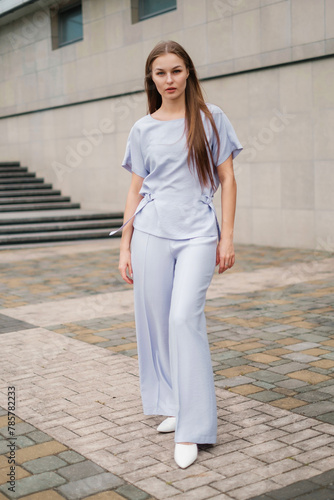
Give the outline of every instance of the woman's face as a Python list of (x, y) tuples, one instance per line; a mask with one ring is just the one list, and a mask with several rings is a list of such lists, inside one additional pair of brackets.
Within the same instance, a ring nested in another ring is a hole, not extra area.
[(171, 99), (173, 100), (178, 98), (184, 93), (189, 72), (186, 67), (183, 59), (172, 53), (167, 53), (156, 58), (152, 64), (152, 79), (155, 84), (158, 91), (161, 95), (162, 99)]

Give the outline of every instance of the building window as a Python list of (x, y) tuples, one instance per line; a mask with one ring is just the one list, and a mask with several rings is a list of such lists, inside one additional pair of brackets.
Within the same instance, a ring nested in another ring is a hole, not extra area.
[(59, 11), (58, 18), (58, 31), (59, 47), (78, 41), (83, 39), (82, 11), (81, 4)]
[(83, 39), (82, 4), (76, 0), (71, 0), (65, 3), (63, 1), (61, 6), (51, 8), (51, 21), (52, 43), (52, 48), (56, 49)]
[(177, 8), (176, 4), (176, 0), (132, 0), (132, 21), (133, 23), (147, 19), (167, 12), (173, 10)]

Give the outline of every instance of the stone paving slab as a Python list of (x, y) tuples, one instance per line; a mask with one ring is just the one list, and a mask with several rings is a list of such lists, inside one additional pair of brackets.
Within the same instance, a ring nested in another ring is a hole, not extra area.
[[(0, 336), (0, 404), (6, 409), (8, 385), (15, 385), (17, 398), (17, 481), (26, 488), (21, 498), (32, 500), (56, 500), (62, 498), (120, 499), (171, 498), (256, 499), (321, 500), (332, 492), (332, 471), (334, 467), (334, 378), (334, 317), (332, 296), (334, 291), (334, 260), (331, 252), (244, 246), (236, 246), (238, 260), (235, 266), (222, 276), (215, 275), (207, 296), (206, 315), (215, 379), (219, 419), (218, 440), (215, 446), (201, 445), (198, 460), (188, 469), (180, 470), (173, 461), (173, 434), (165, 435), (155, 432), (161, 416), (143, 416), (140, 398), (131, 286), (120, 281), (117, 270), (118, 250), (113, 239), (109, 251), (105, 241), (74, 245), (64, 245), (0, 252), (0, 266), (4, 276), (5, 293), (0, 298), (3, 315), (13, 321), (23, 321), (29, 324)], [(6, 433), (0, 412), (0, 454), (5, 451)], [(3, 454), (0, 458), (0, 479), (8, 464)]]
[(0, 314), (0, 334), (5, 333), (12, 332), (10, 331), (26, 330), (24, 329), (34, 328), (34, 325), (32, 325), (26, 322), (18, 320), (4, 314)]
[[(0, 272), (5, 271), (2, 281), (2, 288), (0, 296), (0, 306), (6, 308), (20, 307), (29, 304), (36, 304), (42, 302), (89, 296), (96, 293), (96, 287), (98, 283), (99, 293), (106, 293), (112, 290), (125, 290), (126, 286), (119, 274), (117, 268), (118, 257), (117, 252), (111, 252), (110, 247), (97, 253), (80, 251), (80, 244), (76, 253), (55, 252), (51, 254), (44, 251), (44, 258), (31, 258), (33, 251), (30, 250), (30, 259), (25, 259), (14, 262), (6, 254), (10, 251), (0, 250)], [(9, 253), (15, 253), (12, 249)], [(8, 266), (8, 259), (11, 264)], [(57, 247), (63, 249), (67, 247)], [(18, 253), (23, 252), (18, 249)]]
[[(332, 469), (334, 465), (334, 427), (317, 420), (298, 415), (220, 388), (216, 388), (218, 411), (218, 443), (214, 446), (202, 446), (195, 466), (185, 470), (179, 470), (173, 460), (174, 434), (165, 435), (155, 432), (161, 416), (143, 416), (139, 390), (138, 366), (135, 359), (41, 328), (27, 331), (11, 333), (11, 346), (3, 334), (0, 339), (0, 347), (4, 361), (2, 368), (0, 391), (0, 405), (5, 408), (8, 386), (15, 386), (17, 393), (17, 415), (53, 438), (63, 446), (57, 455), (69, 448), (87, 459), (85, 465), (78, 463), (54, 469), (56, 464), (37, 460), (48, 456), (49, 442), (17, 450), (17, 460), (21, 467), (28, 461), (28, 471), (32, 464), (45, 471), (36, 473), (45, 489), (48, 480), (56, 490), (67, 498), (77, 498), (72, 491), (80, 491), (81, 496), (97, 492), (90, 489), (97, 483), (88, 477), (100, 478), (102, 489), (120, 486), (119, 480), (126, 481), (156, 498), (182, 498), (200, 488), (205, 498), (222, 493), (228, 498), (242, 500), (255, 493), (271, 491)], [(324, 444), (332, 455), (329, 460), (317, 452), (305, 459), (305, 453), (311, 450), (322, 450)], [(239, 476), (247, 473), (247, 483), (241, 482)], [(35, 488), (35, 482), (29, 480), (32, 484), (23, 483), (24, 487)], [(108, 473), (119, 477), (114, 485)], [(33, 448), (48, 445), (34, 454)], [(301, 423), (303, 428), (299, 430), (294, 426)], [(34, 432), (33, 428), (27, 427), (26, 432)], [(73, 484), (69, 486), (65, 481), (70, 479)], [(109, 472), (101, 472), (101, 467)], [(47, 463), (51, 470), (46, 471)]]
[[(133, 312), (132, 288), (122, 280), (117, 269), (118, 259), (118, 249), (95, 252), (84, 252), (81, 245), (75, 254), (73, 248), (64, 259), (65, 250), (63, 246), (55, 248), (52, 256), (41, 252), (42, 257), (38, 259), (23, 259), (18, 262), (13, 261), (12, 252), (0, 251), (0, 270), (5, 271), (2, 283), (3, 291), (0, 295), (0, 306), (6, 308), (6, 315), (41, 326), (54, 323), (52, 313), (57, 306), (68, 316), (65, 300), (73, 298), (73, 302), (67, 302), (68, 308), (74, 310), (71, 319), (85, 319), (85, 314), (92, 309), (101, 316), (107, 314), (107, 303), (112, 304), (115, 298), (120, 300), (121, 294), (116, 292), (127, 291), (118, 307), (124, 305)], [(276, 249), (265, 246), (265, 256), (262, 247), (240, 245), (237, 249), (239, 259), (223, 278), (216, 273), (207, 294), (208, 300), (233, 293), (251, 292), (258, 289), (277, 288), (294, 283), (302, 283), (311, 279), (319, 279), (334, 278), (332, 252), (307, 251), (288, 249)], [(80, 307), (79, 297), (84, 297), (88, 300)], [(41, 303), (47, 302), (48, 307), (43, 309)], [(7, 266), (8, 260), (12, 265)], [(283, 269), (276, 266), (283, 265)], [(24, 250), (18, 251), (24, 254)]]
[[(328, 280), (317, 280), (307, 283), (308, 297), (313, 297), (312, 307), (298, 291), (300, 285), (292, 285), (284, 287), (277, 292), (262, 290), (247, 294), (229, 294), (218, 299), (208, 299), (206, 305), (207, 327), (216, 385), (227, 389), (238, 394), (304, 415), (317, 418), (322, 421), (334, 423), (334, 361), (329, 356), (334, 356), (334, 304), (331, 296), (328, 296)], [(68, 337), (83, 341), (137, 359), (134, 314), (130, 313), (51, 325), (46, 328)], [(323, 334), (316, 340), (311, 332), (320, 330)], [(276, 333), (268, 332), (271, 324), (275, 324)], [(316, 341), (309, 341), (311, 335)], [(252, 310), (252, 303), (257, 305)], [(244, 308), (245, 302), (249, 307)]]
[(254, 497), (249, 500), (332, 500), (334, 497), (334, 471), (330, 471), (313, 477), (308, 480), (296, 482), (292, 485), (280, 489), (274, 490), (265, 494)]
[(61, 316), (64, 322), (73, 322), (83, 320), (89, 320), (112, 315), (126, 314), (129, 310), (133, 310), (133, 294), (132, 290), (117, 292), (108, 292), (101, 294), (94, 294), (80, 298), (65, 299), (56, 301), (50, 300), (46, 300), (42, 303), (25, 305), (13, 308), (9, 307), (3, 310), (6, 316), (30, 323), (40, 326), (46, 326), (54, 324), (59, 321), (59, 311), (61, 311)]
[[(116, 500), (153, 500), (152, 496), (111, 473), (58, 441), (54, 440), (50, 435), (39, 430), (30, 424), (24, 423), (21, 419), (16, 418), (15, 433), (19, 425), (25, 425), (25, 433), (30, 442), (24, 443), (15, 442), (17, 463), (15, 467), (15, 491), (8, 490), (7, 475), (9, 470), (8, 457), (8, 447), (5, 453), (0, 454), (0, 498), (35, 500), (57, 500), (64, 499), (81, 500), (86, 498), (95, 499), (99, 498), (94, 494), (103, 492), (108, 493), (108, 498)], [(12, 438), (8, 434), (8, 430), (6, 425), (8, 421), (7, 409), (0, 407), (0, 428), (1, 434), (0, 443), (8, 444)], [(38, 445), (42, 439), (46, 445), (43, 451)], [(21, 453), (26, 452), (24, 457)]]

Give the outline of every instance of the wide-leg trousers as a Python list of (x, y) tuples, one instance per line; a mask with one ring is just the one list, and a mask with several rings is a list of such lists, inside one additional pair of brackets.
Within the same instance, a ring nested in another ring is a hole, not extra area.
[(207, 289), (212, 279), (215, 268), (217, 237), (201, 237), (179, 240), (159, 237), (134, 229), (131, 242), (131, 257), (133, 273), (136, 332), (141, 393), (144, 415), (163, 415), (176, 417), (175, 442), (215, 443), (217, 436), (217, 409), (211, 358), (207, 335), (204, 307)]

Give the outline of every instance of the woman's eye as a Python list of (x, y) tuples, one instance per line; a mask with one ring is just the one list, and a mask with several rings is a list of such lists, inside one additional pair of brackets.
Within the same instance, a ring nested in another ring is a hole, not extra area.
[(180, 70), (175, 70), (174, 73), (180, 73), (182, 71)]

